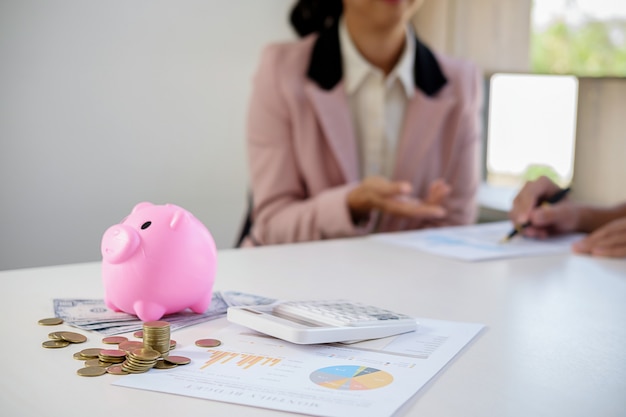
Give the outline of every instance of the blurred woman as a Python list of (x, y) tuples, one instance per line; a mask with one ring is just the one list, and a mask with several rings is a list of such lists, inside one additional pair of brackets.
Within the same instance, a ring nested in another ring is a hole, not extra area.
[(270, 45), (264, 50), (255, 79), (249, 110), (247, 140), (253, 204), (251, 229), (243, 245), (261, 245), (355, 236), (376, 232), (386, 232), (471, 223), (475, 220), (476, 210), (475, 198), (479, 176), (478, 160), (480, 116), (482, 100), (482, 77), (474, 65), (433, 52), (417, 38), (410, 22), (424, 0), (300, 0), (291, 12), (291, 22), (302, 40)]

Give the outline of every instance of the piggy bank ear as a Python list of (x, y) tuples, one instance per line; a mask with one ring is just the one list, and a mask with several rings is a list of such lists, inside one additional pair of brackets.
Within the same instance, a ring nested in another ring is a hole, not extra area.
[(173, 216), (170, 222), (170, 228), (175, 229), (179, 227), (180, 225), (185, 223), (189, 221), (189, 213), (183, 210), (180, 210), (180, 209), (175, 211)]
[(152, 207), (153, 205), (152, 203), (148, 202), (141, 202), (134, 206), (134, 207), (131, 212), (131, 214), (137, 213), (136, 212), (148, 207)]

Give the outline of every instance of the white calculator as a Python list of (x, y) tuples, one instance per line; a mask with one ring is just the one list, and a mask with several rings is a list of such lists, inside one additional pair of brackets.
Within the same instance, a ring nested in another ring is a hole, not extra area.
[(344, 300), (320, 300), (316, 301), (285, 301), (263, 306), (249, 306), (229, 307), (227, 314), (228, 320), (268, 335), (299, 344), (309, 344), (343, 342), (352, 342), (380, 338), (415, 331), (418, 326), (416, 319), (403, 314), (369, 305), (362, 304)]

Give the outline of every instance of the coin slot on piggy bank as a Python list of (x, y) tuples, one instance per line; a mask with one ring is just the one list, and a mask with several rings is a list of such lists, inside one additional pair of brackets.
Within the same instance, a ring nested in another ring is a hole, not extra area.
[(136, 205), (128, 216), (119, 224), (113, 225), (105, 231), (101, 241), (102, 264), (102, 276), (104, 287), (104, 302), (110, 309), (136, 315), (143, 321), (159, 320), (165, 315), (179, 312), (188, 309), (196, 313), (204, 313), (208, 308), (211, 300), (217, 261), (215, 242), (209, 230), (188, 211), (174, 204), (156, 205), (146, 201)]

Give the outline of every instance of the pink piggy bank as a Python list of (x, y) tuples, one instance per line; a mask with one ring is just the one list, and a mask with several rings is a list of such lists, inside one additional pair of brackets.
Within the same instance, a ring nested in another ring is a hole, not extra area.
[(105, 303), (110, 309), (136, 315), (143, 321), (159, 320), (163, 315), (179, 312), (188, 308), (197, 313), (204, 313), (210, 304), (216, 268), (216, 247), (212, 236), (206, 227), (190, 213), (181, 207), (172, 204), (158, 205), (144, 202), (136, 205), (130, 214), (119, 224), (112, 226), (105, 231), (101, 242), (102, 264), (102, 275), (105, 293), (104, 297)]

